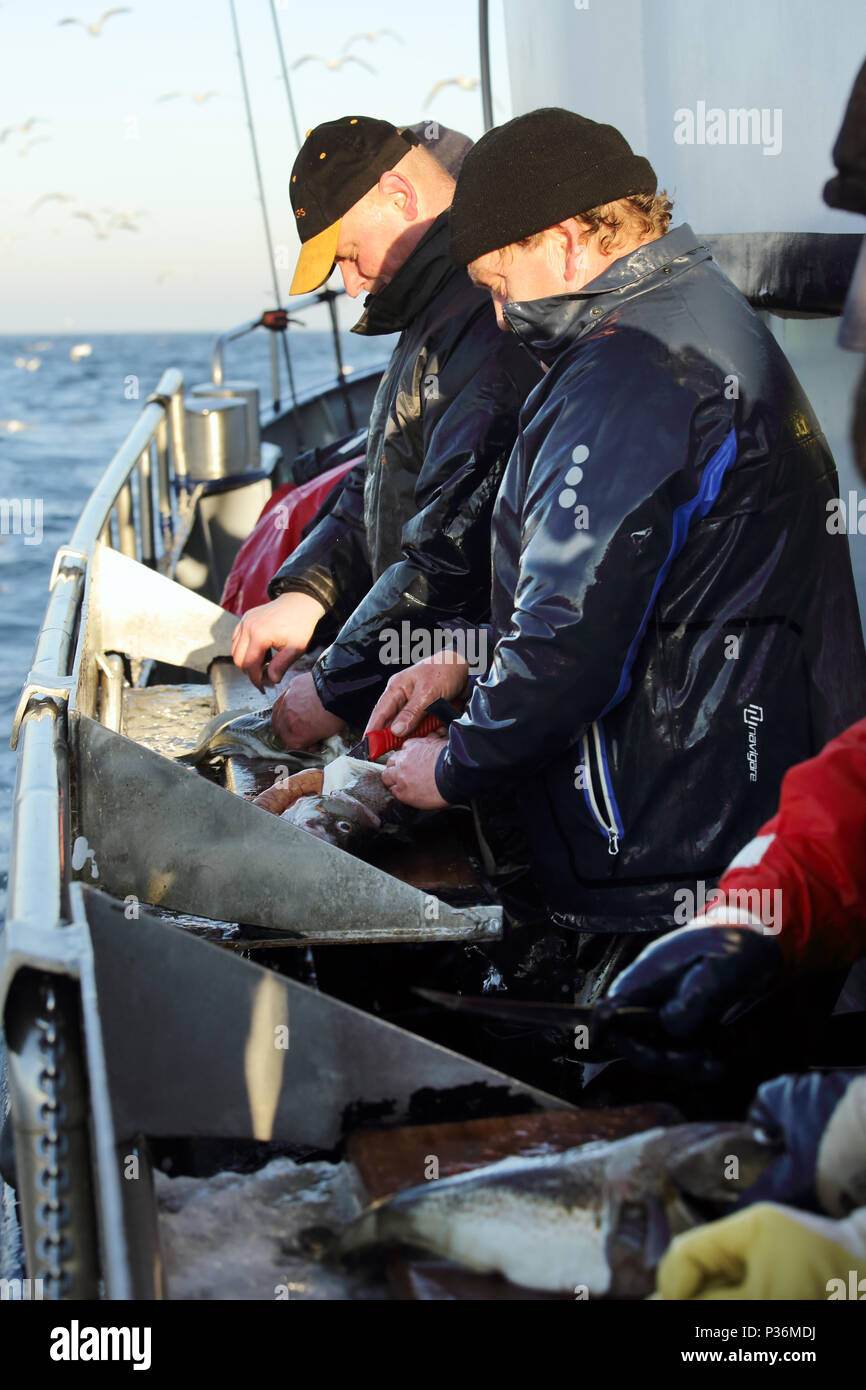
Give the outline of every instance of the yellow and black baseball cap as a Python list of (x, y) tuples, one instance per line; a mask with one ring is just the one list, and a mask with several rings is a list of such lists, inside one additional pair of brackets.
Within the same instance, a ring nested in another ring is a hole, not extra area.
[(302, 248), (290, 288), (290, 294), (308, 293), (323, 284), (333, 269), (342, 216), (374, 187), (383, 173), (393, 168), (419, 140), (412, 130), (401, 131), (386, 121), (361, 116), (347, 117), (318, 125), (309, 132), (293, 166), (290, 184), (290, 196)]

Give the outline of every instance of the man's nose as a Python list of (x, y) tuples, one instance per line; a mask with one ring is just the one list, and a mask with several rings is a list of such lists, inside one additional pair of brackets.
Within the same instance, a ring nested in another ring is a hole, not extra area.
[(358, 296), (363, 286), (363, 278), (359, 273), (353, 261), (340, 262), (340, 269), (343, 279), (345, 288), (348, 295), (353, 298)]

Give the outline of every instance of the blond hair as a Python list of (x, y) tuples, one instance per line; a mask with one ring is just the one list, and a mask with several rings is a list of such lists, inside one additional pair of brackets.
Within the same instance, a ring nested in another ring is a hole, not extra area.
[[(576, 221), (597, 237), (599, 250), (604, 254), (610, 254), (621, 242), (662, 236), (668, 231), (673, 208), (665, 190), (654, 194), (637, 194), (607, 203), (574, 215)], [(515, 243), (522, 247), (532, 247), (539, 244), (546, 232), (537, 232)]]

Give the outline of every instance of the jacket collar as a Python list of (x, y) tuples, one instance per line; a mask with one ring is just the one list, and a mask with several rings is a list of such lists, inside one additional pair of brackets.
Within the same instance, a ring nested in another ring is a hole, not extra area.
[(401, 331), (418, 316), (458, 270), (451, 258), (449, 221), (447, 209), (436, 218), (387, 286), (377, 294), (366, 296), (363, 315), (350, 331), (364, 335), (388, 334)]
[(514, 301), (504, 305), (504, 316), (510, 327), (530, 349), (545, 361), (555, 358), (574, 341), (590, 329), (594, 328), (629, 299), (668, 281), (710, 257), (710, 251), (697, 240), (690, 226), (684, 223), (657, 239), (614, 261), (608, 269), (578, 292), (522, 302)]

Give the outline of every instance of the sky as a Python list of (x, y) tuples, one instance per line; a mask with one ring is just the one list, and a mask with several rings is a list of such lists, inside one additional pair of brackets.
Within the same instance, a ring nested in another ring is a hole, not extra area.
[[(137, 0), (106, 20), (97, 38), (63, 18), (99, 21), (105, 0), (5, 0), (0, 6), (0, 138), (0, 211), (0, 333), (49, 334), (64, 332), (220, 330), (254, 317), (274, 300), (240, 81), (228, 0)], [(437, 0), (435, 6), (380, 0), (277, 0), (275, 6), (301, 131), (344, 114), (370, 114), (404, 124), (432, 118), (477, 138), (483, 131), (480, 92), (451, 85), (429, 95), (438, 81), (479, 75), (476, 5), (469, 0)], [(235, 0), (283, 302), (298, 246), (288, 195), (288, 178), (296, 151), (268, 0)], [(491, 54), (496, 123), (510, 118), (509, 82), (500, 0), (491, 4)], [(375, 71), (353, 62), (333, 71), (312, 60), (291, 71), (305, 53), (336, 59), (354, 34), (385, 29), (375, 41), (356, 39), (348, 49)]]

